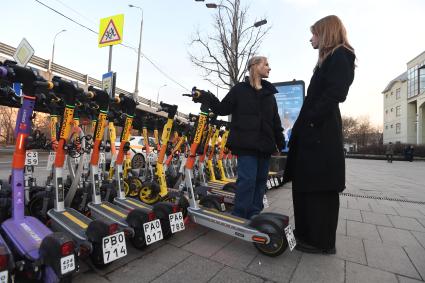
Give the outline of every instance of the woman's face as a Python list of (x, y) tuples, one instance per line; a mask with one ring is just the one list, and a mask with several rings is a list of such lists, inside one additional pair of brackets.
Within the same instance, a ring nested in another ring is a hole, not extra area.
[(257, 71), (260, 77), (263, 78), (267, 78), (269, 77), (269, 73), (271, 69), (269, 66), (268, 60), (266, 59), (265, 59), (258, 63), (256, 67), (257, 67)]
[(311, 44), (314, 49), (318, 49), (319, 45), (319, 36), (318, 38), (317, 34), (313, 33), (311, 38), (310, 40)]

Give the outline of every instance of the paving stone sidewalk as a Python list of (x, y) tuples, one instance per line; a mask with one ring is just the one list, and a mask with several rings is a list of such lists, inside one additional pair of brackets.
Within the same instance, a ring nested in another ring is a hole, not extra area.
[[(155, 245), (142, 252), (132, 249), (129, 245), (129, 256), (102, 270), (91, 268), (84, 263), (75, 281), (80, 283), (87, 282), (231, 282), (386, 282), (396, 282), (405, 283), (424, 282), (425, 278), (425, 162), (398, 162), (388, 163), (383, 161), (347, 159), (347, 188), (346, 192), (356, 196), (341, 196), (339, 220), (336, 245), (337, 255), (311, 255), (289, 250), (277, 258), (270, 258), (262, 255), (250, 244), (191, 223), (185, 231), (174, 235), (171, 239)], [(291, 188), (290, 184), (268, 192), (269, 210), (289, 215), (293, 226), (293, 213)]]

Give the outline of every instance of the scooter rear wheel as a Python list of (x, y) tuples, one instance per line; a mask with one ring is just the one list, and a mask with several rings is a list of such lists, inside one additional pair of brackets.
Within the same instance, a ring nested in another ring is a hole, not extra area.
[(267, 244), (262, 244), (254, 242), (254, 245), (257, 250), (263, 254), (271, 257), (275, 257), (280, 255), (287, 249), (288, 245), (283, 229), (279, 229), (279, 225), (271, 220), (262, 222), (260, 226), (256, 227), (259, 231), (264, 233), (268, 235), (271, 241)]

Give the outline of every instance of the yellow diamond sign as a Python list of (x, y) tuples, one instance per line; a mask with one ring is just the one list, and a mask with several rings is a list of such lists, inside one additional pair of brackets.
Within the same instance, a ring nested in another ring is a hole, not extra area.
[(100, 22), (99, 35), (98, 42), (98, 46), (101, 47), (113, 45), (121, 43), (123, 39), (124, 14), (117, 15), (101, 19)]

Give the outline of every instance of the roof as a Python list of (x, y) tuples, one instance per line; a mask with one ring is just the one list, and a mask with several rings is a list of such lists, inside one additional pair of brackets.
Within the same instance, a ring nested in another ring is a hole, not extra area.
[(425, 51), (423, 52), (412, 59), (408, 62), (406, 63), (409, 64), (421, 56), (425, 54)]
[(408, 71), (404, 72), (400, 75), (391, 81), (389, 83), (386, 87), (382, 92), (383, 93), (384, 93), (391, 89), (393, 85), (397, 82), (403, 82), (407, 81), (407, 72)]

